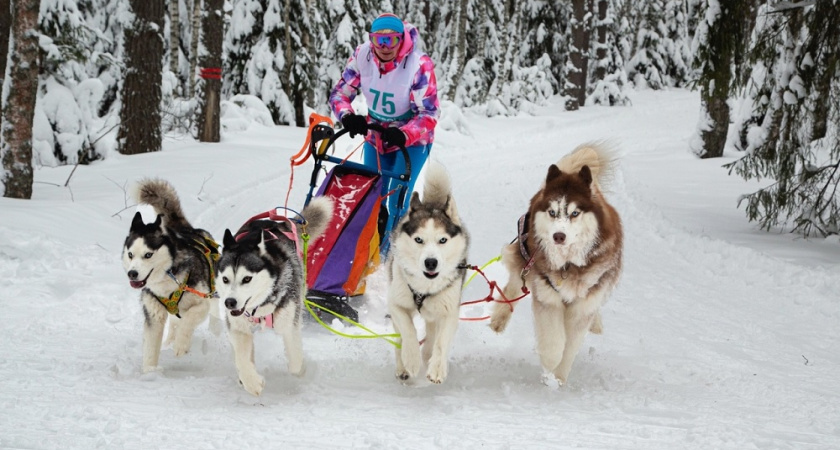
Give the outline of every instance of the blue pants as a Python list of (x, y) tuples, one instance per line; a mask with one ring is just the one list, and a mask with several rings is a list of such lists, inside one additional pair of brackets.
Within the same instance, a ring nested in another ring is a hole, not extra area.
[[(383, 254), (388, 251), (387, 239), (393, 226), (407, 209), (410, 202), (410, 197), (419, 174), (429, 156), (432, 144), (406, 147), (411, 163), (411, 178), (408, 184), (403, 205), (398, 205), (399, 197), (399, 192), (395, 192), (383, 202), (388, 209), (389, 218), (383, 238)], [(403, 173), (405, 169), (405, 162), (401, 151), (379, 155), (379, 163), (382, 170)], [(372, 145), (366, 142), (363, 148), (364, 165), (375, 171), (377, 167), (377, 151)], [(399, 180), (387, 178), (383, 180), (381, 195), (386, 195), (400, 184)]]

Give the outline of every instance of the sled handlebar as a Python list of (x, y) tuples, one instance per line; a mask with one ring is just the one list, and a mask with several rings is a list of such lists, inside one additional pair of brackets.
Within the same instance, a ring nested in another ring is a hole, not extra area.
[[(398, 147), (404, 158), (405, 162), (405, 173), (401, 176), (401, 180), (406, 181), (410, 180), (411, 174), (411, 163), (409, 155), (406, 148), (404, 144)], [(387, 128), (377, 124), (368, 124), (367, 129), (375, 131), (381, 133), (385, 131)]]
[[(333, 145), (338, 138), (348, 133), (350, 131), (345, 128), (333, 134), (331, 128), (323, 127), (323, 130), (318, 130), (320, 135), (313, 138), (313, 148), (315, 142), (324, 139), (328, 139), (327, 144), (321, 148), (325, 150)], [(401, 174), (393, 174), (402, 181), (408, 182), (411, 177), (411, 164), (410, 157), (405, 146), (401, 145), (399, 149), (403, 156), (405, 161), (405, 171)], [(379, 132), (382, 132), (386, 129), (380, 125), (374, 124), (369, 124), (367, 129)], [(312, 152), (318, 157), (325, 152)], [(313, 130), (313, 137), (316, 133)]]

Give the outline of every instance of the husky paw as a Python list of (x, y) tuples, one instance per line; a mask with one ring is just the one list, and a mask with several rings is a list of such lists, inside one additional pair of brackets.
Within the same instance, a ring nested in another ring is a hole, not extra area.
[(143, 374), (147, 374), (157, 372), (161, 372), (163, 371), (162, 367), (158, 366), (145, 366), (145, 364), (142, 368), (142, 372)]
[(508, 323), (511, 316), (511, 311), (506, 308), (498, 308), (494, 310), (491, 316), (490, 327), (494, 332), (498, 333), (502, 333), (505, 329)]
[(177, 339), (172, 345), (172, 349), (176, 357), (182, 356), (189, 352), (191, 344), (190, 339)]
[(541, 383), (553, 390), (559, 389), (561, 387), (565, 384), (563, 380), (558, 379), (552, 372), (546, 372), (541, 375)]
[(428, 367), (427, 374), (427, 379), (431, 382), (435, 384), (440, 384), (446, 379), (448, 372), (448, 366), (446, 361), (442, 361), (434, 357)]
[(403, 364), (403, 372), (409, 377), (415, 376), (419, 371), (422, 364), (421, 361), (421, 356), (419, 350), (416, 346), (403, 346), (401, 356)]
[(402, 381), (407, 381), (410, 377), (410, 375), (404, 370), (397, 370), (395, 374), (396, 378)]
[(251, 394), (255, 396), (260, 396), (264, 388), (265, 384), (265, 379), (258, 374), (255, 373), (251, 375), (241, 376), (239, 381), (246, 391)]
[(293, 375), (297, 377), (301, 377), (305, 375), (306, 369), (306, 365), (302, 363), (298, 366), (293, 366), (290, 364), (288, 368), (289, 372)]
[(591, 333), (599, 335), (603, 333), (603, 326), (600, 313), (597, 313), (593, 319), (590, 326), (589, 330)]

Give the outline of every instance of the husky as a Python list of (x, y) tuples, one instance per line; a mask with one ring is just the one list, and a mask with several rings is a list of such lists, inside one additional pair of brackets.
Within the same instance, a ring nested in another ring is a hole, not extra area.
[[(216, 244), (209, 232), (192, 227), (185, 217), (176, 191), (167, 181), (156, 179), (146, 179), (139, 182), (133, 195), (137, 202), (151, 205), (158, 215), (153, 223), (145, 223), (139, 210), (134, 216), (122, 251), (122, 262), (131, 287), (141, 290), (140, 297), (144, 314), (142, 371), (148, 372), (157, 370), (164, 329), (169, 318), (169, 329), (165, 345), (171, 345), (176, 356), (182, 356), (189, 351), (195, 328), (206, 319), (211, 309), (218, 318), (217, 308), (212, 308), (214, 289), (215, 266), (219, 256)], [(211, 331), (220, 326), (217, 318), (215, 323), (211, 323)]]
[(305, 225), (294, 223), (290, 220), (251, 220), (241, 227), (234, 236), (228, 228), (224, 234), (222, 255), (218, 265), (220, 298), (229, 313), (226, 317), (229, 339), (233, 347), (235, 364), (240, 382), (247, 392), (258, 397), (264, 388), (265, 380), (257, 371), (254, 360), (254, 347), (253, 332), (260, 327), (272, 328), (283, 337), (289, 372), (300, 377), (305, 371), (301, 338), (302, 316), (306, 291), (300, 238), (305, 231), (313, 240), (325, 231), (332, 216), (333, 204), (329, 198), (317, 197), (301, 213)]
[[(502, 248), (502, 260), (509, 273), (509, 279), (503, 290), (505, 299), (515, 298), (526, 286), (532, 295), (537, 350), (544, 373), (544, 381), (550, 382), (553, 377), (560, 386), (566, 383), (573, 363), (587, 331), (600, 334), (602, 327), (599, 311), (618, 283), (622, 270), (623, 232), (620, 218), (616, 210), (605, 199), (600, 186), (610, 178), (616, 164), (611, 149), (601, 144), (583, 144), (549, 167), (544, 184), (532, 198), (528, 212), (520, 220), (518, 238)], [(503, 332), (512, 314), (514, 305), (497, 298), (491, 317), (490, 328), (498, 333)]]
[(424, 320), (426, 333), (422, 351), (422, 360), (427, 366), (426, 378), (432, 383), (441, 384), (448, 375), (448, 353), (459, 322), (459, 307), (465, 275), (469, 236), (459, 217), (451, 191), (451, 182), (443, 166), (433, 162), (427, 169), (422, 202), (417, 192), (413, 192), (407, 213), (398, 223), (391, 238), (391, 249), (387, 264), (388, 284), (388, 307), (394, 328), (401, 336), (401, 348), (396, 349), (396, 377), (404, 381), (416, 375), (421, 367), (421, 352), (413, 319), (417, 314)]

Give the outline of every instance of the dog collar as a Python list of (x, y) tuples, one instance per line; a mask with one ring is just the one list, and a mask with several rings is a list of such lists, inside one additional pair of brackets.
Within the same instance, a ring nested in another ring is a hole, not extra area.
[[(451, 286), (455, 281), (458, 277), (453, 277), (449, 283), (438, 291), (433, 293), (419, 293), (416, 291), (408, 284), (407, 285), (413, 296), (413, 299), (418, 311), (420, 311), (422, 307), (424, 300), (429, 297), (436, 295), (442, 292)], [(457, 270), (464, 271), (471, 267), (466, 264), (466, 260), (464, 260), (457, 266)]]
[(261, 325), (263, 329), (268, 328), (274, 329), (273, 317), (273, 313), (263, 317), (250, 316), (246, 311), (245, 314), (249, 321), (250, 322), (255, 325)]

